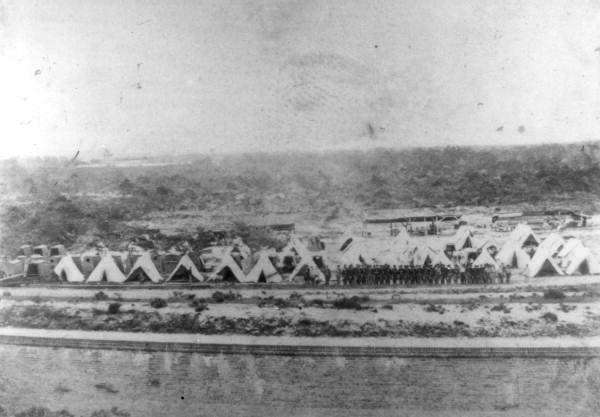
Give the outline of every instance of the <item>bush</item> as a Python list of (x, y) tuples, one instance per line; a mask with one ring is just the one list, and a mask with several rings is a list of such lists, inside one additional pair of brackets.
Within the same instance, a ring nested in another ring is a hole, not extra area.
[(116, 302), (114, 303), (110, 303), (108, 307), (108, 314), (118, 314), (120, 310), (121, 304)]
[(220, 291), (217, 291), (212, 294), (212, 298), (215, 302), (219, 303), (223, 303), (225, 301), (232, 301), (241, 298), (241, 295), (237, 293), (234, 293), (231, 291), (224, 293)]
[(446, 311), (446, 309), (441, 305), (428, 304), (425, 308), (425, 311), (428, 312), (436, 312), (440, 314), (444, 314)]
[(556, 314), (549, 312), (548, 312), (541, 316), (542, 320), (543, 319), (547, 322), (557, 322), (558, 320), (558, 318)]
[(489, 310), (494, 311), (500, 311), (506, 314), (510, 313), (511, 311), (512, 310), (503, 303), (501, 303), (499, 304), (494, 306)]
[(8, 291), (4, 291), (2, 295), (4, 296), (2, 297), (9, 298), (10, 298), (12, 294)]
[(343, 297), (336, 299), (333, 303), (333, 307), (337, 309), (349, 309), (360, 310), (363, 308), (360, 302), (361, 298), (356, 296), (350, 297), (352, 298)]
[(101, 291), (94, 294), (94, 299), (99, 301), (103, 301), (108, 299), (109, 297), (103, 292)]
[(154, 298), (150, 300), (150, 306), (157, 309), (163, 308), (167, 306), (167, 301), (161, 298)]
[(199, 304), (194, 308), (195, 312), (200, 313), (204, 311), (209, 309), (209, 307), (205, 304)]
[(393, 306), (390, 304), (384, 304), (382, 307), (382, 309), (391, 310), (393, 310)]
[(566, 298), (566, 296), (563, 291), (556, 289), (549, 289), (545, 291), (544, 292), (543, 297), (546, 299), (562, 299)]

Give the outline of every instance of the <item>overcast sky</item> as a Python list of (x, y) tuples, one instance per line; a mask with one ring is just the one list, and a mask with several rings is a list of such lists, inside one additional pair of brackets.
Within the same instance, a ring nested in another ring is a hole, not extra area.
[(83, 156), (92, 156), (104, 146), (117, 155), (155, 155), (163, 153), (195, 153), (373, 146), (504, 144), (573, 141), (600, 139), (600, 1), (391, 0), (387, 1), (277, 0), (146, 0), (55, 0), (49, 1), (3, 0), (0, 12), (0, 156), (71, 155), (80, 150)]

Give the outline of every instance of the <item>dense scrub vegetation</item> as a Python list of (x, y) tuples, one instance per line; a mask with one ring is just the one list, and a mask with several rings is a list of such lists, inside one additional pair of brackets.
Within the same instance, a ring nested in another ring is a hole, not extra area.
[[(600, 142), (580, 144), (521, 147), (474, 148), (455, 147), (401, 150), (346, 151), (317, 154), (245, 154), (214, 158), (195, 156), (183, 157), (175, 164), (166, 166), (80, 167), (66, 159), (47, 159), (30, 161), (0, 160), (0, 194), (4, 196), (0, 217), (2, 249), (12, 249), (23, 242), (58, 242), (70, 245), (86, 234), (106, 238), (127, 235), (122, 222), (138, 219), (145, 214), (158, 211), (191, 210), (223, 215), (303, 212), (311, 214), (320, 221), (327, 222), (363, 209), (467, 205), (496, 206), (527, 203), (537, 206), (563, 205), (590, 210), (594, 209), (600, 195)], [(250, 239), (259, 232), (239, 222), (237, 231)], [(208, 233), (182, 230), (201, 243), (212, 239)], [(270, 238), (262, 235), (258, 241)]]

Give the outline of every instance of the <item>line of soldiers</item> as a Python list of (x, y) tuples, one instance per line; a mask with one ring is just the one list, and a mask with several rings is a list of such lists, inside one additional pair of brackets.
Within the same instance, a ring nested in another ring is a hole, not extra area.
[(338, 266), (337, 273), (338, 284), (345, 285), (371, 285), (375, 286), (386, 285), (394, 285), (411, 286), (424, 285), (479, 284), (508, 283), (511, 275), (505, 272), (496, 273), (485, 267), (468, 265), (466, 267), (438, 265), (433, 266), (429, 265), (422, 266), (404, 265), (400, 266), (380, 265), (343, 265), (342, 267)]

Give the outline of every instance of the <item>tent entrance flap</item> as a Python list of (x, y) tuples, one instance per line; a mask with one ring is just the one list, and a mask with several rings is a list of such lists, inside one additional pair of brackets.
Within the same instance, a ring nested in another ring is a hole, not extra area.
[(539, 272), (538, 271), (538, 275), (557, 275), (559, 274), (555, 267), (551, 264), (549, 260), (545, 260)]
[(239, 281), (229, 266), (225, 266), (218, 274), (221, 278), (223, 282), (230, 282), (235, 283), (239, 282)]
[(148, 275), (143, 269), (138, 267), (137, 269), (132, 272), (127, 280), (127, 281), (138, 282), (152, 282), (151, 278)]
[(182, 282), (187, 282), (196, 281), (196, 280), (191, 271), (191, 270), (186, 268), (182, 265), (172, 274), (171, 281)]

